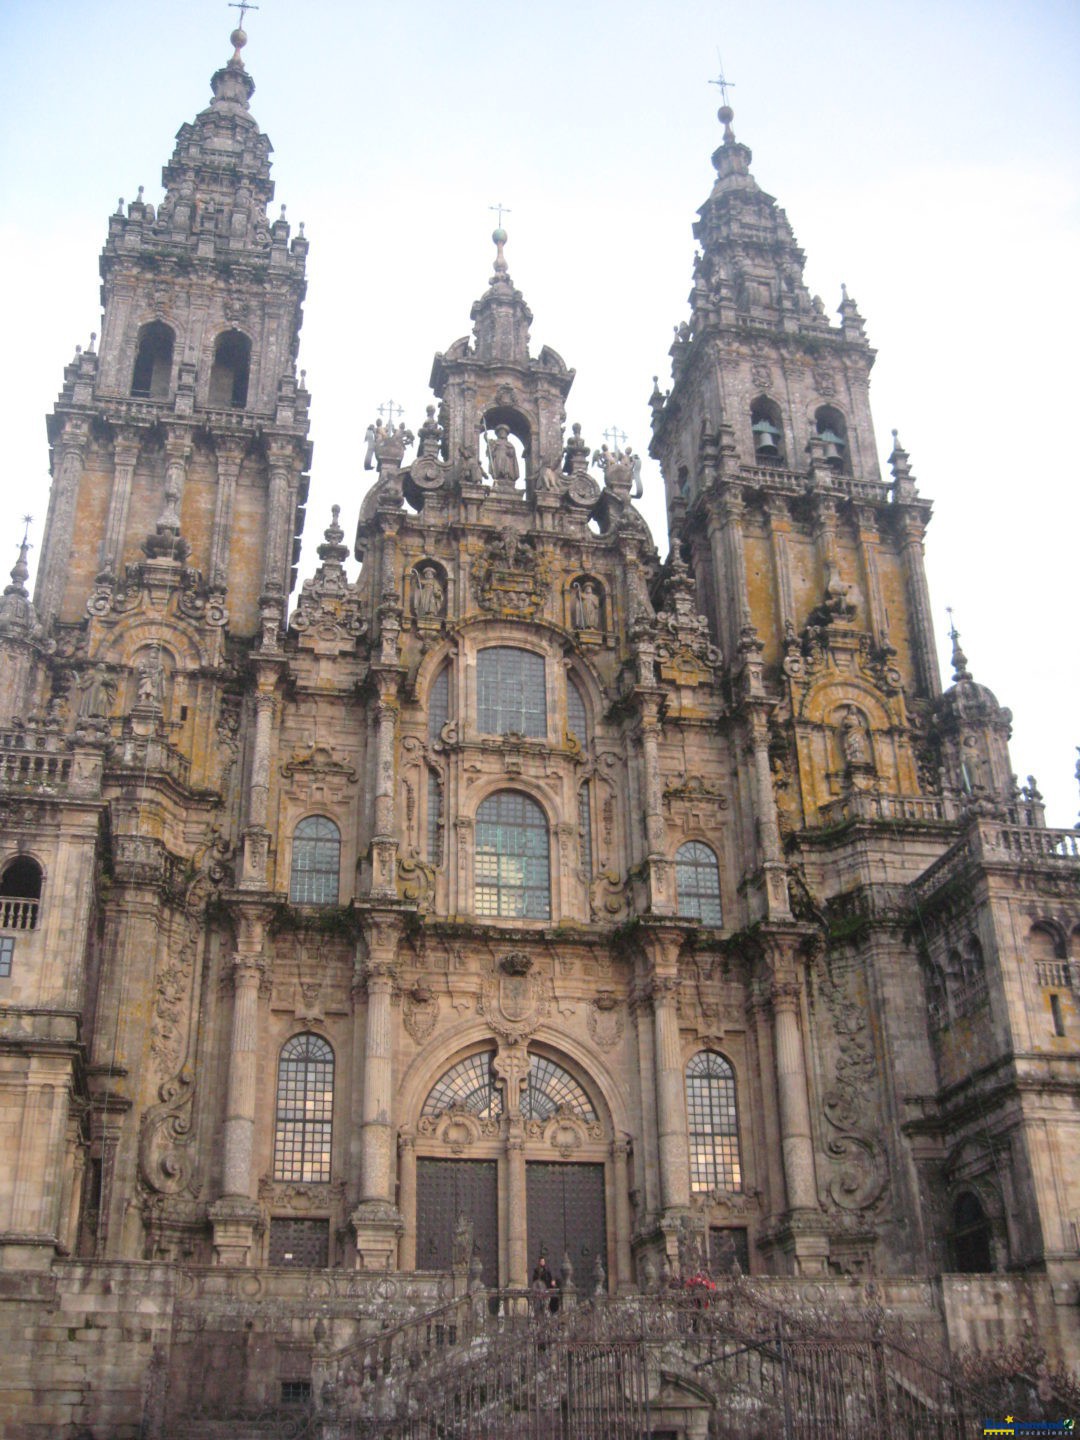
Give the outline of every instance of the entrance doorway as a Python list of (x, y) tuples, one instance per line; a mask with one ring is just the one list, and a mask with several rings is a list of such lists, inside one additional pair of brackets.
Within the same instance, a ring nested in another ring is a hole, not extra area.
[(562, 1273), (564, 1252), (569, 1254), (573, 1267), (574, 1284), (581, 1290), (591, 1292), (595, 1285), (597, 1256), (607, 1270), (607, 1248), (604, 1187), (604, 1165), (597, 1164), (528, 1162), (526, 1166), (527, 1227), (530, 1276), (541, 1253), (546, 1254), (550, 1269), (558, 1276)]
[(416, 1265), (421, 1270), (450, 1270), (453, 1262), (453, 1240), (458, 1217), (463, 1214), (472, 1223), (474, 1254), (479, 1256), (483, 1283), (492, 1288), (498, 1285), (497, 1161), (493, 1160), (464, 1161), (421, 1157), (417, 1162), (417, 1234)]

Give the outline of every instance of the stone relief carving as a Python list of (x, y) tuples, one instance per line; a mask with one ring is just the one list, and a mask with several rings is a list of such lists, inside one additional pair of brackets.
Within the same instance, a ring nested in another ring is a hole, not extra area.
[(403, 1022), (408, 1033), (418, 1045), (423, 1044), (434, 1030), (438, 1017), (438, 998), (430, 988), (418, 982), (404, 997), (402, 1003)]
[(889, 1177), (886, 1152), (876, 1136), (874, 1114), (874, 1085), (877, 1073), (865, 1001), (861, 1004), (851, 992), (851, 975), (845, 981), (824, 965), (817, 967), (818, 992), (824, 1002), (836, 1041), (836, 1066), (834, 1083), (823, 1097), (823, 1113), (834, 1133), (826, 1139), (825, 1149), (832, 1161), (833, 1174), (826, 1187), (833, 1206), (848, 1212), (871, 1210), (880, 1200)]
[(531, 617), (543, 606), (551, 587), (550, 568), (524, 536), (507, 527), (487, 542), (484, 550), (474, 563), (472, 576), (475, 594), (481, 607), (487, 610), (516, 617)]
[(625, 1011), (613, 991), (600, 991), (587, 1008), (587, 1024), (589, 1033), (596, 1046), (605, 1051), (614, 1048), (622, 1038), (625, 1026)]
[(540, 974), (536, 972), (529, 957), (520, 952), (513, 952), (501, 958), (497, 967), (483, 977), (477, 1011), (484, 1015), (495, 1034), (511, 1045), (530, 1037), (550, 1009), (549, 988)]
[(478, 1116), (463, 1105), (454, 1104), (435, 1116), (422, 1116), (417, 1124), (417, 1135), (429, 1139), (433, 1139), (446, 1146), (455, 1154), (461, 1154), (478, 1140), (496, 1138), (499, 1133), (500, 1123), (498, 1119)]
[(599, 1121), (586, 1123), (567, 1106), (559, 1106), (555, 1113), (549, 1117), (529, 1119), (525, 1124), (525, 1135), (527, 1139), (547, 1144), (557, 1151), (561, 1158), (566, 1159), (575, 1151), (590, 1143), (602, 1141), (604, 1137), (604, 1127)]

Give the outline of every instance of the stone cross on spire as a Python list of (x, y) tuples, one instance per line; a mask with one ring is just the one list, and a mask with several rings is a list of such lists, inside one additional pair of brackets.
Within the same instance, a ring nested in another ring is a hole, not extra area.
[(228, 8), (237, 8), (240, 12), (239, 28), (243, 29), (245, 17), (248, 10), (258, 10), (261, 6), (250, 3), (250, 0), (229, 0), (229, 4)]
[(736, 88), (734, 82), (728, 82), (725, 77), (723, 70), (723, 66), (718, 51), (719, 77), (716, 79), (710, 79), (708, 83), (717, 85), (721, 93), (722, 105), (729, 108), (728, 90)]
[(503, 218), (504, 213), (512, 213), (511, 207), (505, 207), (501, 202), (488, 207), (489, 210), (497, 212), (498, 218), (498, 225), (501, 230)]

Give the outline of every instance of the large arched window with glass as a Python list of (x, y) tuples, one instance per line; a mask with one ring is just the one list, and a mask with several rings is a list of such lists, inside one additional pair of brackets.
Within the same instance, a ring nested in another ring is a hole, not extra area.
[(341, 840), (338, 826), (325, 816), (311, 816), (299, 822), (293, 834), (292, 861), (290, 880), (290, 902), (297, 905), (336, 905), (338, 901)]
[(694, 919), (705, 925), (721, 926), (722, 918), (718, 861), (714, 852), (702, 842), (692, 840), (680, 847), (676, 855), (676, 882), (678, 915), (683, 918)]
[(520, 791), (498, 791), (483, 801), (477, 809), (475, 829), (475, 910), (478, 915), (504, 918), (551, 919), (549, 839), (548, 824), (544, 812), (536, 802)]
[[(497, 1118), (503, 1114), (503, 1099), (493, 1068), (494, 1050), (484, 1050), (459, 1061), (443, 1074), (430, 1091), (421, 1111), (422, 1116), (436, 1117), (452, 1107), (460, 1107), (482, 1118)], [(597, 1120), (595, 1107), (581, 1084), (563, 1067), (547, 1056), (532, 1054), (530, 1058), (528, 1080), (520, 1102), (521, 1114), (526, 1118), (547, 1119), (561, 1110), (589, 1123)]]
[(545, 666), (544, 657), (534, 652), (514, 647), (490, 647), (477, 652), (477, 725), (480, 733), (500, 735), (516, 733), (535, 738), (547, 738), (547, 712)]
[(334, 1054), (328, 1043), (316, 1034), (307, 1033), (294, 1036), (283, 1047), (279, 1058), (273, 1172), (274, 1180), (300, 1182), (326, 1182), (330, 1180), (334, 1067)]
[(691, 1192), (738, 1191), (742, 1188), (735, 1081), (732, 1067), (722, 1055), (710, 1051), (700, 1051), (691, 1058), (686, 1071), (688, 1131), (690, 1159)]

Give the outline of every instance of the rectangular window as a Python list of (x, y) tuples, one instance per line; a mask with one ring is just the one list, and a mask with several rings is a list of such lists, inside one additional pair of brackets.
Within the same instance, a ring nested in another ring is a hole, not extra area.
[(1050, 1003), (1055, 1036), (1063, 1037), (1066, 1033), (1060, 995), (1056, 993), (1050, 993)]
[(579, 836), (581, 867), (586, 882), (591, 882), (593, 878), (593, 868), (591, 822), (591, 812), (589, 788), (586, 783), (579, 791)]
[(433, 771), (428, 771), (427, 819), (427, 855), (429, 863), (437, 869), (442, 863), (442, 784), (439, 776)]
[(0, 938), (0, 978), (11, 977), (15, 937), (5, 936)]

